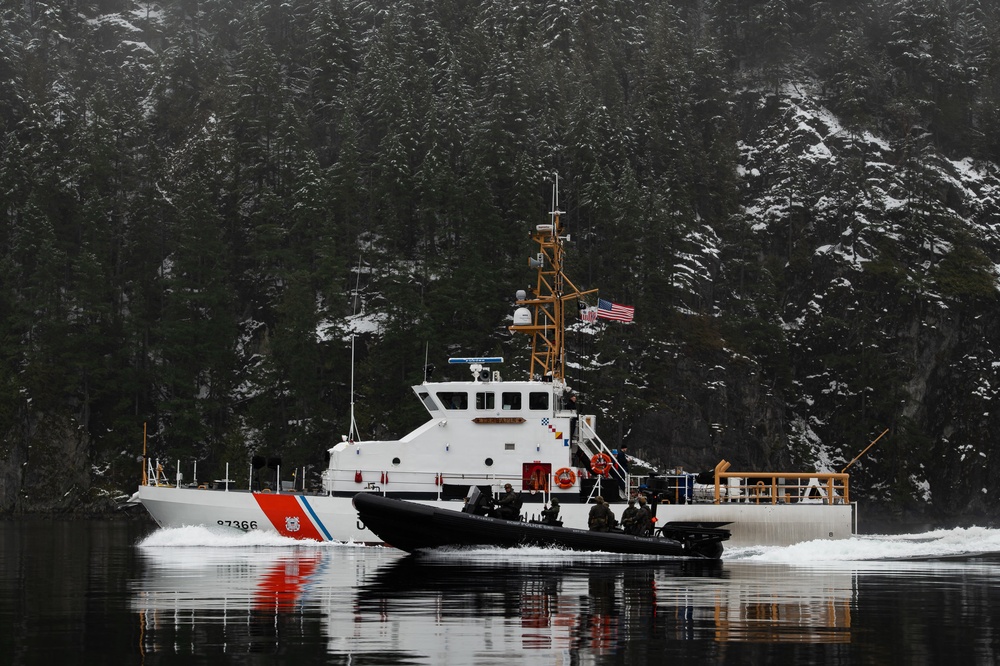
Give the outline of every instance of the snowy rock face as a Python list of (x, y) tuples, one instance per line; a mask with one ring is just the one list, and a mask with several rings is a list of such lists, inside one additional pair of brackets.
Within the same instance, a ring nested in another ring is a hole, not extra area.
[(733, 276), (749, 252), (758, 263), (757, 285), (720, 297), (721, 319), (749, 309), (760, 315), (754, 326), (771, 331), (773, 344), (735, 350), (731, 338), (709, 353), (692, 353), (691, 345), (677, 344), (671, 370), (663, 372), (654, 390), (662, 406), (637, 420), (631, 445), (670, 467), (678, 464), (696, 470), (709, 469), (723, 457), (742, 467), (803, 467), (839, 471), (886, 427), (891, 432), (851, 468), (857, 497), (946, 514), (983, 513), (998, 491), (992, 437), (1000, 425), (997, 409), (1000, 325), (997, 309), (1000, 174), (994, 164), (946, 159), (928, 147), (918, 152), (915, 141), (889, 142), (867, 132), (846, 130), (804, 85), (770, 93), (745, 93), (749, 130), (741, 138), (739, 174), (743, 245), (721, 246), (719, 275)]

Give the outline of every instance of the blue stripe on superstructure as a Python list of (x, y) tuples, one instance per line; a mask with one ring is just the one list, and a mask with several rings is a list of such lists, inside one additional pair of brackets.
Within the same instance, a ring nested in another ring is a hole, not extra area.
[(299, 501), (305, 508), (311, 517), (314, 523), (323, 534), (327, 541), (332, 541), (332, 538), (325, 526), (320, 520), (315, 512), (304, 496), (298, 496)]

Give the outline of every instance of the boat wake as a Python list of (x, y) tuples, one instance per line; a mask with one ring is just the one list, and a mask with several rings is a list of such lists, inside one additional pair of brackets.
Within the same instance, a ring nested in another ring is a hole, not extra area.
[[(727, 547), (722, 556), (723, 562), (790, 564), (805, 566), (835, 563), (931, 561), (1000, 560), (1000, 529), (971, 527), (898, 535), (865, 535), (843, 540), (815, 540), (784, 547), (771, 546)], [(313, 551), (350, 548), (378, 548), (354, 543), (303, 541), (259, 531), (243, 533), (230, 530), (193, 526), (176, 528), (160, 528), (135, 544), (141, 549), (200, 548), (237, 549), (295, 549)], [(464, 548), (438, 548), (419, 552), (419, 560), (429, 564), (461, 563), (470, 564), (507, 561), (530, 565), (558, 562), (579, 564), (660, 560), (666, 562), (677, 558), (655, 556), (573, 551), (552, 547), (526, 546), (512, 549), (484, 546)]]
[(723, 561), (744, 561), (807, 565), (813, 563), (846, 562), (877, 562), (995, 559), (1000, 559), (1000, 529), (971, 527), (934, 531), (918, 534), (884, 535), (865, 535), (843, 540), (815, 540), (784, 547), (767, 547), (759, 546), (739, 548), (727, 548), (723, 556)]
[(259, 531), (239, 532), (225, 528), (215, 529), (203, 526), (187, 526), (174, 528), (160, 528), (139, 541), (136, 545), (141, 548), (205, 547), (216, 548), (286, 548), (321, 549), (351, 547), (365, 547), (361, 544), (338, 542), (323, 542), (308, 540), (300, 540), (282, 536), (276, 533)]

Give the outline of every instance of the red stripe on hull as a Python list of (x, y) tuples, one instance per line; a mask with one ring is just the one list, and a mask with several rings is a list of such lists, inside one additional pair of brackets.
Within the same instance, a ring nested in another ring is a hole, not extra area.
[(323, 541), (324, 540), (313, 524), (296, 497), (292, 495), (253, 493), (254, 498), (273, 526), (281, 535), (295, 539)]

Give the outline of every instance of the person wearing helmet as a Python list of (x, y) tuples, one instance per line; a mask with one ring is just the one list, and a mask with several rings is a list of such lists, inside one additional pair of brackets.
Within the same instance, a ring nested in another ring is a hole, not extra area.
[(636, 502), (635, 498), (630, 498), (628, 502), (628, 507), (623, 512), (621, 522), (622, 529), (627, 533), (632, 533), (636, 516), (638, 512), (638, 508), (635, 506)]
[(608, 532), (615, 524), (615, 518), (614, 514), (602, 496), (596, 496), (594, 505), (589, 512), (588, 521), (589, 530), (593, 531)]
[(647, 536), (651, 535), (653, 526), (652, 517), (652, 513), (647, 503), (647, 499), (644, 495), (640, 495), (638, 499), (639, 505), (633, 521), (631, 533), (640, 536)]
[(500, 518), (516, 521), (520, 519), (520, 513), (521, 503), (519, 495), (514, 492), (511, 483), (504, 484), (504, 493), (498, 501), (497, 506)]
[(551, 525), (561, 524), (559, 521), (559, 516), (560, 506), (558, 498), (552, 497), (551, 502), (551, 506), (547, 506), (541, 511), (542, 521), (543, 523)]

